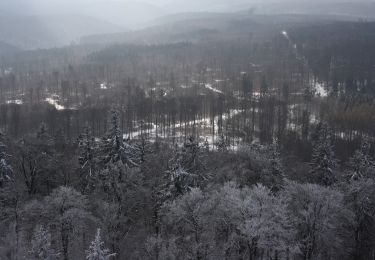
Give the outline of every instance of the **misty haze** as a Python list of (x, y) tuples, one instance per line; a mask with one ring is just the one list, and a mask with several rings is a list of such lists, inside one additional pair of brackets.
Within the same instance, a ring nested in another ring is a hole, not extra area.
[(375, 260), (375, 0), (17, 0), (0, 0), (0, 260), (334, 260)]

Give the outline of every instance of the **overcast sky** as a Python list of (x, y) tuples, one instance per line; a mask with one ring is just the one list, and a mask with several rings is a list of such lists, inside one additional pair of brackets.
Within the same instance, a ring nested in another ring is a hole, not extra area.
[[(293, 12), (296, 6), (327, 4), (327, 3), (344, 2), (356, 3), (365, 2), (374, 2), (375, 0), (0, 0), (0, 15), (44, 15), (49, 14), (53, 15), (60, 14), (75, 14), (89, 16), (129, 28), (134, 28), (139, 25), (169, 14), (198, 11), (227, 12), (231, 12), (253, 8), (264, 11), (268, 8), (273, 8), (277, 11), (278, 6), (270, 3), (276, 3), (284, 5), (287, 1), (289, 4), (286, 10)], [(290, 4), (291, 1), (296, 4)]]

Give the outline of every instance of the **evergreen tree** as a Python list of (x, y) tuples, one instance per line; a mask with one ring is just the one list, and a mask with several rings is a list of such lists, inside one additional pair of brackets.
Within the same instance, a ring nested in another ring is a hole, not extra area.
[(367, 139), (363, 140), (363, 141), (360, 149), (355, 151), (353, 156), (349, 159), (349, 161), (348, 165), (350, 169), (350, 173), (349, 176), (350, 180), (357, 180), (371, 173), (375, 170), (375, 164), (373, 160), (370, 155), (370, 146)]
[(51, 236), (48, 230), (46, 230), (43, 226), (39, 226), (35, 228), (34, 234), (31, 243), (31, 250), (30, 248), (29, 254), (30, 260), (49, 260), (56, 259), (57, 255), (51, 247)]
[(171, 172), (171, 183), (173, 184), (170, 191), (172, 196), (176, 197), (190, 191), (191, 189), (192, 188), (196, 186), (196, 175), (189, 173), (185, 170), (182, 168), (178, 168)]
[(107, 133), (100, 143), (99, 152), (100, 167), (99, 176), (102, 182), (103, 186), (112, 187), (111, 189), (116, 195), (117, 193), (119, 183), (124, 182), (126, 175), (131, 169), (131, 168), (138, 167), (139, 157), (137, 149), (124, 140), (120, 128), (119, 112), (115, 110), (111, 110), (110, 114), (109, 127)]
[(219, 138), (215, 144), (217, 148), (218, 151), (224, 152), (228, 150), (229, 144), (228, 140), (226, 139), (224, 135), (220, 135)]
[(137, 166), (137, 159), (136, 150), (131, 145), (126, 142), (124, 142), (123, 135), (120, 129), (120, 125), (119, 112), (116, 110), (112, 109), (110, 113), (109, 128), (106, 135), (102, 140), (102, 144), (101, 151), (103, 155), (103, 160), (104, 164), (112, 163), (116, 163), (120, 162), (128, 167), (132, 167)]
[(104, 248), (104, 243), (101, 238), (100, 229), (97, 229), (97, 232), (95, 238), (91, 243), (88, 250), (86, 252), (86, 259), (89, 260), (109, 260), (110, 258), (115, 256), (117, 254), (111, 253), (109, 253), (109, 250)]
[(188, 139), (180, 149), (177, 145), (175, 148), (175, 154), (169, 163), (170, 167), (171, 172), (179, 168), (182, 168), (191, 173), (198, 174), (205, 167), (202, 161), (204, 154), (197, 140), (192, 135)]
[(192, 136), (191, 135), (186, 143), (185, 141), (182, 151), (182, 166), (191, 171), (199, 170), (198, 169), (200, 165), (200, 158), (199, 158), (201, 151), (199, 144), (196, 139)]
[(180, 195), (184, 194), (194, 187), (198, 187), (198, 181), (204, 179), (199, 173), (203, 166), (202, 162), (200, 161), (202, 152), (199, 145), (196, 141), (194, 137), (190, 137), (188, 141), (180, 149), (176, 144), (175, 150), (175, 154), (169, 162), (169, 169), (165, 172), (164, 177), (164, 184), (159, 195), (160, 199), (164, 201), (171, 198), (175, 198)]
[(78, 159), (80, 165), (82, 169), (88, 169), (89, 175), (90, 176), (92, 176), (95, 164), (94, 161), (94, 153), (96, 148), (95, 145), (95, 140), (91, 133), (91, 131), (89, 127), (85, 127), (84, 132), (78, 136), (78, 145), (80, 149), (80, 154)]
[(267, 179), (268, 185), (271, 191), (274, 192), (280, 191), (283, 188), (284, 184), (285, 175), (284, 174), (284, 170), (281, 159), (279, 151), (278, 146), (277, 144), (273, 144), (269, 146), (268, 150), (269, 166), (267, 170)]
[(337, 160), (336, 160), (331, 139), (332, 135), (330, 128), (326, 124), (320, 123), (318, 124), (315, 134), (315, 140), (313, 149), (312, 160), (311, 164), (313, 168), (311, 172), (317, 175), (320, 183), (326, 186), (330, 186), (336, 181), (336, 177), (334, 171), (337, 165)]
[(136, 152), (139, 156), (139, 161), (142, 163), (144, 163), (148, 154), (152, 153), (152, 150), (151, 145), (146, 139), (143, 135), (141, 139), (141, 140), (135, 144), (135, 148), (134, 146)]
[(10, 181), (13, 173), (13, 170), (11, 166), (9, 165), (8, 160), (8, 155), (6, 152), (6, 147), (4, 143), (2, 142), (3, 140), (3, 136), (0, 132), (0, 189), (6, 183), (4, 182)]

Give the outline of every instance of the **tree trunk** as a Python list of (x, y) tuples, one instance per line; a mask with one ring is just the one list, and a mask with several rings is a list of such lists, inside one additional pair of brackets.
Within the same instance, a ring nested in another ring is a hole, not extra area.
[(69, 260), (68, 253), (69, 239), (66, 228), (65, 224), (63, 223), (61, 227), (61, 238), (63, 253), (63, 259), (65, 260)]

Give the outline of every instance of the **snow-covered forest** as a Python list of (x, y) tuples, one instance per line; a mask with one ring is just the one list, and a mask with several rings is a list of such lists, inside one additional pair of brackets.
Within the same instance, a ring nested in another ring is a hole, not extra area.
[(46, 126), (42, 124), (37, 133), (15, 143), (1, 135), (1, 168), (0, 183), (2, 232), (0, 254), (2, 259), (136, 259), (371, 259), (374, 253), (375, 164), (370, 154), (369, 144), (366, 139), (345, 164), (345, 168), (339, 165), (332, 142), (332, 132), (326, 124), (318, 124), (312, 138), (312, 158), (310, 163), (299, 163), (295, 166), (296, 161), (282, 156), (282, 147), (276, 142), (267, 145), (242, 143), (234, 153), (225, 140), (215, 143), (216, 149), (211, 149), (209, 145), (202, 145), (192, 136), (182, 145), (172, 145), (158, 140), (151, 142), (144, 139), (135, 142), (124, 140), (121, 130), (118, 111), (110, 111), (107, 135), (99, 139), (95, 138), (88, 127), (78, 138), (76, 147), (61, 147), (58, 140), (49, 135)]
[(66, 47), (26, 50), (0, 44), (0, 260), (246, 260), (375, 260), (375, 69), (375, 23), (336, 16), (282, 15), (257, 15), (255, 10), (236, 13), (200, 13), (166, 18), (154, 27), (118, 34), (93, 35)]

